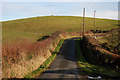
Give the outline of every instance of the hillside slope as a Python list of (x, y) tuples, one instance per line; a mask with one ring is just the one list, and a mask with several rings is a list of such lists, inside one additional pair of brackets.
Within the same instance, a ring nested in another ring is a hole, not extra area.
[[(17, 41), (21, 41), (25, 39), (29, 40), (34, 41), (38, 40), (41, 36), (48, 34), (50, 34), (56, 31), (60, 31), (59, 30), (71, 32), (72, 31), (82, 31), (83, 18), (81, 17), (65, 16), (46, 16), (44, 17), (36, 17), (24, 19), (14, 20), (10, 21), (2, 22), (2, 31), (3, 29), (2, 33), (3, 44), (6, 43), (14, 41), (14, 42)], [(100, 29), (104, 30), (109, 29), (116, 28), (118, 24), (118, 21), (117, 20), (101, 19), (96, 19), (96, 29)], [(85, 30), (88, 30), (93, 29), (93, 24), (94, 19), (92, 18), (86, 18), (85, 21)]]

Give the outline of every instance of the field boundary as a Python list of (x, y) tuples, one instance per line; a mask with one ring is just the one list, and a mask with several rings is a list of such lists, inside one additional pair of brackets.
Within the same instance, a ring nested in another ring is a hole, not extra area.
[(120, 74), (118, 72), (104, 68), (105, 67), (102, 67), (92, 64), (89, 63), (83, 56), (80, 44), (81, 44), (80, 41), (82, 39), (78, 39), (77, 41), (76, 39), (76, 57), (78, 68), (80, 72), (81, 75), (81, 72), (84, 74), (91, 76), (103, 76), (105, 78), (115, 78), (120, 76)]
[[(118, 69), (120, 68), (120, 63), (119, 65), (120, 61), (120, 55), (114, 54), (102, 48), (99, 44), (98, 40), (97, 40), (91, 36), (88, 36), (88, 35), (84, 37), (84, 41), (82, 38), (81, 45), (83, 46), (82, 49), (84, 53), (84, 57), (91, 63), (95, 63), (96, 65), (96, 63), (100, 65), (106, 66), (107, 67), (108, 66), (113, 69)], [(116, 70), (118, 71), (120, 70)]]
[(61, 47), (64, 41), (64, 39), (61, 39), (58, 44), (57, 46), (49, 58), (45, 61), (43, 63), (39, 68), (31, 73), (30, 73), (24, 76), (26, 77), (23, 78), (34, 78), (39, 75), (49, 67), (52, 62), (55, 58)]

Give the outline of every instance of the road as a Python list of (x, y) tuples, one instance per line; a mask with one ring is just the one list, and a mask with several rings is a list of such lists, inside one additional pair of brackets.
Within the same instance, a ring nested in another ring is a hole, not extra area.
[(75, 39), (77, 38), (73, 38), (69, 39), (66, 39), (63, 44), (58, 54), (54, 60), (51, 64), (49, 68), (39, 76), (37, 77), (44, 80), (45, 79), (52, 79), (50, 80), (55, 79), (59, 80), (58, 79), (62, 80), (66, 79), (69, 80), (67, 79), (71, 80), (72, 79), (77, 80), (81, 79), (80, 80), (83, 78), (85, 78), (85, 76), (83, 75), (79, 75), (76, 62), (75, 55)]

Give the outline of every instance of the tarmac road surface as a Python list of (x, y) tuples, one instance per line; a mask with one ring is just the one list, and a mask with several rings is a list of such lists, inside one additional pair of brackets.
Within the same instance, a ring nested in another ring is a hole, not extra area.
[(47, 79), (55, 80), (54, 79), (58, 80), (58, 79), (62, 80), (66, 79), (64, 80), (68, 79), (66, 80), (70, 79), (69, 80), (75, 79), (73, 80), (82, 80), (80, 79), (85, 78), (87, 77), (83, 75), (79, 75), (76, 62), (75, 55), (75, 39), (78, 39), (76, 38), (72, 38), (70, 39), (66, 39), (63, 44), (58, 54), (54, 60), (51, 64), (49, 68), (39, 76), (37, 77), (44, 80)]

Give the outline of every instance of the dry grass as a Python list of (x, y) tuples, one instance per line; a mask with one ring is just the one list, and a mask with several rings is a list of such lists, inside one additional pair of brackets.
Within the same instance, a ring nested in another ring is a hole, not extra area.
[(57, 44), (61, 38), (72, 36), (78, 36), (81, 34), (77, 33), (72, 33), (60, 32), (56, 32), (54, 33), (49, 37), (48, 38), (41, 41), (36, 42), (32, 43), (33, 42), (27, 42), (27, 41), (23, 43), (19, 42), (11, 43), (13, 44), (4, 45), (3, 48), (2, 53), (3, 53), (2, 57), (3, 55), (3, 73), (2, 73), (4, 78), (13, 78), (15, 77), (20, 78), (24, 76), (26, 74), (31, 72), (36, 69), (47, 59), (48, 59), (51, 54), (54, 50), (57, 45)]
[(110, 67), (113, 69), (117, 69), (118, 72), (120, 68), (120, 63), (119, 65), (120, 61), (120, 55), (115, 54), (110, 52), (105, 49), (103, 49), (99, 43), (100, 42), (91, 36), (85, 36), (84, 41), (83, 39), (82, 45), (83, 47), (82, 48), (84, 52), (84, 56), (89, 62), (101, 65), (105, 66)]
[[(42, 41), (39, 41), (39, 42), (34, 42), (34, 43), (25, 41), (24, 43), (21, 43), (19, 42), (17, 43), (16, 41), (15, 43), (9, 44), (8, 45), (5, 45), (3, 47), (2, 53), (3, 54), (2, 57), (3, 57), (3, 64), (2, 65), (3, 65), (3, 77), (15, 77), (16, 76), (16, 77), (19, 77), (20, 75), (18, 76), (18, 75), (17, 76), (15, 74), (18, 74), (18, 71), (20, 71), (20, 70), (16, 71), (17, 69), (19, 69), (21, 65), (21, 68), (23, 68), (22, 70), (25, 75), (26, 72), (29, 72), (29, 71), (33, 70), (32, 67), (30, 67), (30, 65), (33, 66), (33, 64), (34, 64), (34, 66), (42, 64), (42, 62), (50, 56), (51, 54), (50, 54), (54, 49), (57, 43), (59, 41), (59, 39), (61, 39), (61, 37), (60, 37), (60, 32), (57, 32), (53, 34), (50, 37)], [(40, 60), (40, 62), (39, 61), (38, 62), (36, 62), (37, 61), (37, 58), (42, 58), (43, 60), (39, 59), (38, 60)], [(26, 71), (27, 69), (31, 69), (31, 70)], [(34, 63), (38, 63), (36, 65)], [(36, 58), (36, 61), (35, 61), (35, 58)], [(14, 74), (12, 72), (14, 72)], [(8, 76), (9, 74), (10, 76)], [(28, 63), (28, 62), (30, 62)], [(27, 65), (29, 65), (27, 66)], [(17, 66), (15, 67), (15, 66)], [(25, 69), (25, 68), (27, 68)], [(6, 70), (8, 70), (6, 71)], [(10, 73), (8, 74), (8, 73)], [(33, 61), (34, 61), (34, 62)], [(24, 65), (24, 66), (23, 65)], [(38, 66), (37, 67), (38, 67)], [(36, 67), (35, 67), (36, 68)], [(16, 69), (16, 70), (15, 69)], [(16, 73), (17, 72), (17, 73)], [(20, 73), (20, 72), (19, 72)], [(25, 73), (24, 73), (25, 72)], [(23, 76), (23, 75), (22, 76)]]

